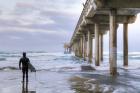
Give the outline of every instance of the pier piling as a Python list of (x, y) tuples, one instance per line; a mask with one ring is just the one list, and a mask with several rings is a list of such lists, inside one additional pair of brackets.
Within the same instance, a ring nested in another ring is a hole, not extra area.
[(109, 45), (110, 43), (109, 49), (110, 47), (109, 52), (109, 56), (110, 68), (110, 72), (112, 75), (116, 75), (117, 73), (117, 32), (116, 25), (117, 27), (116, 21), (116, 17), (117, 13), (116, 9), (111, 9), (110, 12), (110, 24), (109, 39)]
[(99, 24), (96, 23), (95, 26), (95, 65), (97, 66), (101, 65), (99, 63)]
[(89, 63), (92, 63), (92, 36), (91, 31), (88, 31), (88, 59)]
[(128, 66), (128, 23), (124, 23), (123, 26), (123, 51), (124, 49), (123, 54), (123, 63), (124, 61), (123, 65), (125, 66)]
[[(94, 66), (98, 66), (102, 63), (99, 62), (103, 61), (103, 36), (108, 30), (109, 32), (109, 55), (110, 73), (112, 76), (117, 75), (117, 29), (119, 25), (117, 24), (123, 24), (123, 64), (124, 66), (128, 66), (128, 24), (133, 23), (134, 23), (136, 19), (136, 15), (140, 12), (140, 0), (132, 0), (134, 1), (130, 3), (130, 0), (104, 0), (96, 0), (98, 2), (95, 2), (95, 0), (88, 0), (87, 0), (85, 4), (82, 12), (79, 19), (72, 37), (70, 43), (70, 47), (74, 46), (75, 55), (79, 56), (80, 55), (81, 56), (86, 60), (91, 63), (93, 62), (96, 65)], [(93, 43), (92, 42), (93, 37), (95, 40), (95, 61), (92, 60), (93, 53), (92, 52), (93, 48), (92, 50)], [(78, 48), (78, 43), (81, 42), (79, 47)], [(78, 52), (80, 49), (80, 53)], [(78, 36), (81, 35), (82, 37)], [(82, 31), (82, 35), (81, 33)]]

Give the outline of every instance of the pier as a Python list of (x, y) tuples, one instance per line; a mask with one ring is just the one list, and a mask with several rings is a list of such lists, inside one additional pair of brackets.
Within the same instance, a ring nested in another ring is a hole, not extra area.
[(64, 44), (64, 53), (67, 54), (71, 52), (71, 49), (69, 44), (65, 43)]
[(100, 66), (101, 61), (103, 61), (103, 37), (109, 30), (109, 56), (110, 70), (110, 74), (114, 76), (115, 75), (117, 75), (117, 29), (119, 25), (119, 24), (123, 24), (123, 65), (128, 67), (128, 24), (130, 24), (134, 23), (136, 19), (136, 15), (140, 12), (140, 0), (133, 0), (131, 3), (130, 0), (87, 0), (85, 4), (84, 5), (82, 12), (79, 19), (72, 37), (71, 36), (70, 46), (71, 50), (75, 53), (75, 56), (82, 58), (90, 63), (93, 63), (93, 52), (92, 54), (93, 48), (93, 39), (95, 39), (95, 56), (94, 62), (96, 66)]

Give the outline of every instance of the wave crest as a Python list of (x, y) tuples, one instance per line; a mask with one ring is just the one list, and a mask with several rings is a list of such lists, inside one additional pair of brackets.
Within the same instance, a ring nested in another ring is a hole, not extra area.
[(6, 67), (1, 67), (0, 70), (19, 70), (19, 68), (10, 66)]

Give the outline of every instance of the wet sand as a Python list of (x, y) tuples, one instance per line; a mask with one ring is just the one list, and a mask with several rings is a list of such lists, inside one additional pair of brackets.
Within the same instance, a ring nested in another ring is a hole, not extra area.
[[(28, 85), (27, 87), (25, 82), (24, 86), (23, 88), (23, 83), (21, 82), (22, 78), (21, 72), (19, 71), (2, 71), (4, 72), (0, 72), (1, 77), (0, 80), (1, 84), (0, 82), (0, 93), (25, 93), (27, 92), (23, 92), (24, 90), (28, 91), (28, 93), (74, 93), (73, 90), (71, 90), (70, 86), (67, 80), (69, 79), (67, 78), (71, 76), (70, 75), (66, 73), (56, 72), (51, 72), (41, 71), (40, 73), (40, 71), (36, 73), (36, 75), (35, 77), (35, 73), (29, 73), (29, 80)], [(29, 90), (26, 90), (27, 89)]]
[[(109, 64), (108, 60), (104, 60), (104, 62), (98, 67), (94, 66), (94, 61), (92, 65), (95, 69), (94, 71), (84, 71), (80, 69), (81, 64), (82, 65), (88, 65), (81, 59), (79, 59), (70, 55), (50, 55), (50, 57), (47, 53), (46, 56), (38, 56), (41, 58), (34, 57), (30, 59), (35, 59), (31, 61), (33, 65), (37, 68), (37, 70), (36, 74), (30, 72), (29, 75), (29, 81), (27, 85), (27, 86), (21, 82), (22, 78), (22, 74), (20, 70), (18, 70), (18, 63), (17, 56), (15, 60), (15, 58), (11, 57), (5, 61), (1, 61), (0, 74), (0, 93), (140, 93), (140, 64), (139, 59), (137, 60), (131, 60), (129, 63), (129, 67), (123, 67), (122, 63), (120, 60), (118, 63), (118, 68), (119, 76), (115, 77), (110, 76), (109, 71)], [(44, 59), (42, 60), (37, 60), (39, 59)]]
[[(104, 71), (104, 73), (101, 71), (88, 72), (80, 71), (37, 71), (36, 74), (30, 72), (29, 75), (29, 81), (26, 87), (26, 83), (23, 85), (22, 81), (21, 83), (22, 78), (22, 74), (21, 71), (17, 70), (9, 71), (0, 71), (0, 93), (133, 93), (140, 93), (140, 85), (139, 87), (140, 81), (140, 77), (139, 79), (140, 73), (139, 75), (131, 74), (131, 71), (139, 71), (137, 70), (128, 70), (120, 67), (119, 72), (121, 72), (119, 76), (115, 77), (110, 76), (108, 72), (109, 71)], [(137, 84), (136, 86), (133, 84), (131, 83), (135, 83)]]

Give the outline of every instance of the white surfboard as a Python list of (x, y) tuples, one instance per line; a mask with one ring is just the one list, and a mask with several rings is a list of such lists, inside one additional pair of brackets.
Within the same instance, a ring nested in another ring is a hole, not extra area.
[(29, 68), (31, 71), (32, 72), (36, 72), (36, 70), (34, 66), (29, 62)]

